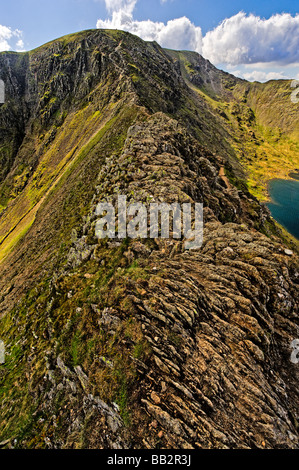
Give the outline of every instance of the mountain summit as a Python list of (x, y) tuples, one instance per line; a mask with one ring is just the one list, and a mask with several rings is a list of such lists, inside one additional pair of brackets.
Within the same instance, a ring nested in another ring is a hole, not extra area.
[[(28, 53), (0, 53), (0, 77), (5, 83), (5, 101), (0, 110), (0, 337), (5, 347), (5, 363), (0, 365), (0, 446), (23, 448), (298, 448), (298, 367), (291, 344), (298, 338), (298, 242), (274, 222), (262, 201), (267, 199), (267, 182), (274, 177), (286, 177), (298, 168), (299, 107), (290, 101), (290, 81), (250, 83), (219, 70), (197, 53), (165, 50), (155, 43), (148, 43), (128, 33), (110, 30), (91, 30), (60, 38)], [(185, 252), (181, 239), (98, 239), (95, 234), (97, 204), (103, 200), (115, 203), (119, 194), (126, 195), (129, 202), (202, 203), (204, 207), (204, 235), (202, 248)]]

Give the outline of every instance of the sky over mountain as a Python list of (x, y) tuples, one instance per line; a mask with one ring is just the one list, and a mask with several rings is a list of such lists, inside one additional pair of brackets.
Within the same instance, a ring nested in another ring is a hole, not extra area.
[(82, 29), (97, 28), (119, 29), (128, 31), (150, 41), (156, 41), (163, 47), (174, 49), (193, 50), (198, 52), (217, 66), (249, 80), (265, 81), (269, 79), (288, 78), (299, 78), (299, 14), (296, 10), (295, 2), (244, 1), (224, 2), (217, 0), (213, 2), (193, 0), (55, 0), (51, 2), (32, 0), (16, 0), (6, 4), (2, 1), (2, 16), (0, 28), (0, 50), (28, 50), (56, 37)]

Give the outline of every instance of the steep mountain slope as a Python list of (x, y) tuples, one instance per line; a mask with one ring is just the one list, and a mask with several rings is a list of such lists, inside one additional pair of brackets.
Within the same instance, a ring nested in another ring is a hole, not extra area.
[[(129, 447), (224, 448), (298, 448), (298, 365), (291, 363), (291, 342), (298, 337), (298, 260), (296, 244), (275, 225), (268, 212), (247, 189), (263, 194), (267, 177), (256, 162), (265, 151), (271, 164), (283, 144), (285, 156), (281, 171), (298, 169), (298, 110), (287, 98), (288, 83), (250, 84), (218, 70), (195, 53), (168, 51), (121, 31), (86, 31), (54, 41), (27, 54), (0, 53), (0, 77), (5, 81), (7, 100), (0, 110), (0, 204), (0, 316), (0, 337), (6, 345), (6, 363), (0, 367), (0, 434), (3, 445), (30, 448), (48, 447), (125, 448)], [(103, 199), (115, 202), (118, 193), (127, 195), (129, 201), (203, 202), (205, 219), (204, 243), (200, 250), (184, 251), (182, 241), (161, 239), (100, 241), (95, 238), (96, 204)], [(280, 117), (275, 119), (265, 104), (268, 99), (273, 108), (278, 88), (283, 92), (277, 107)]]
[(271, 81), (265, 84), (257, 83), (251, 83), (238, 79), (218, 70), (195, 53), (169, 51), (172, 57), (179, 62), (182, 74), (190, 87), (203, 98), (222, 120), (221, 125), (226, 128), (230, 136), (229, 141), (244, 169), (248, 186), (252, 193), (260, 199), (265, 201), (268, 197), (267, 190), (267, 183), (270, 179), (279, 177), (287, 178), (292, 171), (298, 168), (299, 158), (299, 120), (298, 105), (291, 102), (291, 82), (287, 80)]

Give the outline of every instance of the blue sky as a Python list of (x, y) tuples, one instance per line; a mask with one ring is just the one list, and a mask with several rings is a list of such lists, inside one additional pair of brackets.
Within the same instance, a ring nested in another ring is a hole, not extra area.
[(245, 78), (263, 81), (270, 78), (299, 78), (299, 2), (271, 0), (262, 1), (184, 0), (9, 0), (0, 0), (1, 9), (0, 22), (0, 50), (29, 50), (58, 37), (76, 31), (98, 27), (108, 27), (128, 30), (148, 40), (156, 40), (164, 47), (196, 50), (217, 66)]

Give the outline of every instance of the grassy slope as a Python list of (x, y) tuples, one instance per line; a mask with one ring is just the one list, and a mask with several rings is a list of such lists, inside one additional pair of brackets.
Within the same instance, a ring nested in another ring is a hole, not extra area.
[[(94, 355), (112, 358), (116, 365), (111, 377), (109, 368), (100, 375), (95, 367), (92, 392), (106, 400), (116, 401), (119, 405), (124, 420), (128, 423), (127, 398), (127, 381), (134, 379), (134, 372), (128, 364), (129, 357), (121, 345), (121, 340), (112, 339), (100, 331), (96, 331), (90, 326), (91, 316), (90, 304), (115, 305), (125, 287), (124, 278), (130, 274), (130, 265), (122, 273), (118, 272), (119, 286), (114, 295), (108, 283), (110, 277), (118, 267), (125, 245), (111, 257), (111, 252), (106, 264), (99, 271), (97, 263), (88, 262), (81, 271), (77, 272), (58, 288), (63, 294), (55, 305), (49, 305), (50, 280), (54, 269), (65, 262), (65, 256), (72, 242), (71, 235), (73, 229), (81, 224), (83, 217), (87, 214), (98, 174), (105, 158), (112, 152), (116, 155), (120, 152), (128, 128), (140, 111), (131, 102), (123, 106), (119, 113), (112, 110), (107, 122), (97, 122), (94, 135), (80, 147), (72, 160), (60, 172), (38, 203), (38, 210), (34, 209), (29, 214), (35, 221), (24, 219), (18, 227), (24, 226), (22, 235), (17, 227), (11, 234), (12, 243), (19, 242), (10, 256), (2, 260), (1, 266), (6, 280), (2, 292), (12, 287), (16, 288), (15, 298), (24, 298), (1, 320), (1, 336), (6, 342), (7, 360), (1, 371), (1, 414), (6, 417), (1, 422), (1, 440), (14, 437), (18, 439), (26, 438), (28, 447), (43, 447), (45, 434), (49, 435), (53, 431), (46, 422), (44, 427), (39, 420), (47, 416), (33, 414), (40, 402), (32, 400), (32, 394), (45, 372), (45, 350), (51, 350), (63, 355), (65, 362), (72, 367), (81, 364), (89, 364)], [(138, 343), (140, 334), (131, 319), (128, 310), (128, 320), (125, 333), (135, 340), (137, 349), (132, 349), (132, 354), (140, 355)], [(21, 280), (13, 265), (21, 257), (23, 259)], [(25, 279), (29, 274), (36, 287), (28, 290)], [(56, 421), (55, 433), (62, 432), (63, 422)], [(68, 319), (71, 325), (64, 336), (60, 334)], [(33, 361), (29, 366), (28, 353), (34, 349)], [(68, 300), (67, 293), (71, 290), (76, 291), (76, 296)], [(81, 315), (74, 314), (80, 305), (85, 306)], [(65, 137), (70, 140), (74, 135), (71, 128)], [(51, 323), (52, 339), (46, 333)], [(54, 405), (58, 409), (63, 405), (60, 401)], [(107, 250), (104, 246), (102, 257), (107, 256)], [(2, 255), (6, 254), (4, 245), (2, 245)], [(110, 293), (106, 303), (107, 287)], [(84, 277), (87, 271), (92, 278)], [(101, 386), (103, 382), (107, 383), (107, 388)], [(14, 284), (7, 284), (11, 278)], [(18, 413), (8, 411), (18, 409)], [(26, 289), (26, 298), (22, 297)], [(126, 308), (130, 311), (130, 303)]]
[[(100, 333), (89, 342), (78, 331), (88, 331), (91, 311), (87, 308), (79, 318), (73, 318), (74, 306), (103, 301), (99, 289), (103, 289), (103, 296), (107, 297), (108, 281), (118, 266), (126, 244), (110, 259), (111, 252), (104, 247), (103, 257), (109, 253), (109, 258), (101, 271), (91, 263), (84, 267), (94, 277), (91, 281), (79, 272), (70, 280), (70, 285), (62, 286), (62, 290), (74, 288), (78, 291), (78, 296), (70, 301), (63, 299), (54, 309), (58, 316), (53, 322), (53, 344), (43, 334), (48, 328), (49, 317), (49, 282), (55, 270), (64, 263), (72, 242), (72, 231), (82, 225), (82, 220), (88, 214), (101, 166), (110, 155), (117, 155), (121, 152), (128, 129), (144, 112), (126, 92), (126, 76), (121, 82), (125, 92), (120, 91), (118, 101), (110, 102), (111, 90), (116, 87), (113, 75), (92, 90), (91, 97), (61, 119), (60, 113), (55, 114), (50, 126), (44, 129), (33, 124), (33, 133), (22, 146), (6, 187), (8, 195), (2, 205), (0, 258), (1, 268), (1, 312), (7, 312), (1, 323), (1, 338), (5, 338), (7, 357), (0, 376), (1, 415), (6, 417), (1, 421), (1, 441), (13, 436), (19, 438), (35, 434), (35, 440), (27, 445), (37, 447), (44, 445), (42, 428), (37, 439), (36, 430), (38, 418), (32, 415), (39, 403), (33, 403), (31, 392), (44, 373), (45, 348), (71, 353), (64, 360), (73, 366), (79, 363), (87, 348), (91, 348), (90, 353), (111, 357), (118, 365), (111, 377), (94, 377), (96, 388), (106, 379), (108, 389), (92, 390), (104, 399), (114, 400), (119, 404), (123, 418), (127, 421), (127, 383), (132, 373), (126, 367), (129, 357), (127, 352), (122, 352), (123, 347), (110, 341)], [(127, 276), (134, 277), (139, 272), (138, 267), (128, 265), (118, 276), (120, 285), (115, 295), (110, 292), (107, 305), (113, 305), (125, 286), (123, 279)], [(124, 334), (137, 340), (131, 354), (141, 356), (144, 345), (138, 346), (139, 333), (130, 315), (130, 304), (123, 307), (128, 309), (128, 323)], [(72, 330), (57, 344), (56, 340), (68, 317), (72, 322)], [(30, 158), (36, 154), (39, 158), (32, 174), (24, 168), (24, 160), (31, 164)], [(28, 352), (35, 347), (34, 374), (28, 364)], [(118, 42), (123, 37), (112, 31), (109, 35)], [(6, 303), (7, 295), (13, 292), (12, 303)], [(42, 46), (36, 53), (47, 52), (47, 47)], [(42, 340), (37, 342), (35, 336), (41, 333)], [(17, 183), (25, 175), (22, 186)], [(18, 408), (18, 414), (9, 411)], [(35, 315), (42, 311), (48, 314)], [(60, 41), (68, 43), (63, 37)]]

